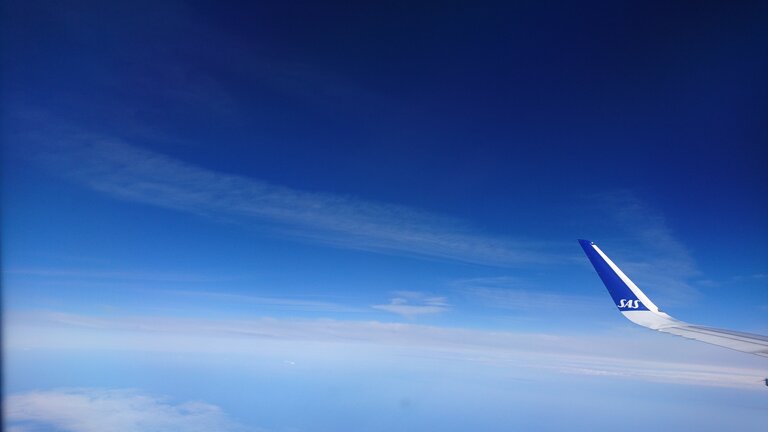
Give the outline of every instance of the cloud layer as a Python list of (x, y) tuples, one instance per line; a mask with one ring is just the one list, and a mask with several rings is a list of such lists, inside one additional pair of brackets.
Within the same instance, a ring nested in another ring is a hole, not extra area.
[(236, 320), (139, 316), (107, 318), (83, 315), (46, 312), (9, 315), (6, 322), (8, 338), (5, 342), (7, 350), (109, 350), (168, 353), (204, 353), (266, 360), (272, 364), (283, 364), (286, 358), (301, 364), (323, 361), (339, 367), (357, 354), (369, 361), (382, 361), (390, 367), (394, 360), (433, 358), (464, 363), (500, 367), (523, 378), (545, 374), (589, 375), (672, 383), (756, 389), (764, 371), (763, 359), (669, 336), (653, 334), (642, 329), (629, 329), (608, 334), (505, 332), (364, 321), (276, 319), (267, 318)]
[(10, 395), (5, 399), (4, 412), (8, 427), (16, 431), (39, 430), (40, 425), (73, 432), (99, 432), (110, 431), (133, 432), (174, 432), (178, 431), (199, 432), (219, 431), (223, 432), (246, 431), (243, 427), (230, 420), (218, 406), (196, 401), (173, 403), (165, 398), (141, 393), (133, 390), (118, 390), (80, 388), (30, 392)]

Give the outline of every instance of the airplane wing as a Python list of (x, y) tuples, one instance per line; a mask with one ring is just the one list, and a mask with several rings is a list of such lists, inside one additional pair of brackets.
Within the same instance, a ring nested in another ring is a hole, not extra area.
[(581, 246), (608, 290), (619, 310), (627, 319), (639, 325), (655, 330), (728, 348), (761, 356), (768, 357), (768, 337), (764, 336), (690, 324), (678, 320), (661, 311), (602, 251), (599, 247), (589, 240), (578, 240)]

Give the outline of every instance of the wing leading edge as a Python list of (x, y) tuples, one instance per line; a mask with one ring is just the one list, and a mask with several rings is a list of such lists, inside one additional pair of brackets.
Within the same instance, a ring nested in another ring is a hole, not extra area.
[(764, 336), (689, 324), (678, 320), (661, 311), (593, 242), (586, 240), (578, 240), (581, 246), (600, 277), (621, 313), (628, 319), (637, 324), (651, 329), (765, 357), (768, 357), (768, 337)]

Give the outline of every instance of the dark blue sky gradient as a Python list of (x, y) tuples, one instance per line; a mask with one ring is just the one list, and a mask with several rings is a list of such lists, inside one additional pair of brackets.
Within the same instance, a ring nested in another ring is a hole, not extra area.
[[(290, 186), (338, 191), (447, 212), (481, 214), (494, 226), (503, 223), (511, 196), (538, 203), (537, 197), (578, 196), (599, 188), (638, 189), (662, 206), (676, 207), (700, 231), (716, 228), (725, 213), (760, 231), (753, 237), (765, 238), (766, 204), (752, 197), (766, 195), (766, 114), (768, 107), (765, 12), (764, 5), (608, 3), (591, 5), (524, 3), (503, 7), (330, 5), (304, 4), (219, 6), (169, 3), (163, 6), (86, 4), (81, 7), (10, 3), (13, 20), (6, 25), (6, 106), (55, 111), (59, 117), (94, 129), (134, 136), (152, 146), (215, 169), (249, 175), (257, 171), (261, 178)], [(534, 210), (546, 213), (550, 205), (544, 204)]]

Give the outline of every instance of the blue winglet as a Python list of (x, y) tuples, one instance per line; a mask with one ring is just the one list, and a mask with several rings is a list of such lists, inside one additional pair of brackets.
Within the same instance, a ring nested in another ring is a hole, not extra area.
[(579, 239), (578, 241), (613, 299), (616, 305), (620, 311), (645, 311), (649, 310), (617, 273), (600, 253), (595, 249), (594, 243), (588, 240)]

